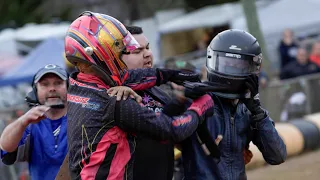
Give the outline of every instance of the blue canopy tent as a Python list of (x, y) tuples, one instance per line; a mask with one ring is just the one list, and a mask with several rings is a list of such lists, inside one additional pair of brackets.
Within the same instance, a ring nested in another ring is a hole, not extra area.
[(13, 86), (23, 82), (27, 83), (31, 83), (33, 77), (36, 72), (42, 67), (48, 64), (55, 64), (60, 66), (66, 69), (65, 60), (63, 56), (64, 48), (64, 44), (63, 40), (58, 39), (54, 38), (49, 38), (40, 44), (29, 54), (22, 60), (25, 61), (1, 77), (0, 82), (0, 86), (9, 86), (7, 85)]

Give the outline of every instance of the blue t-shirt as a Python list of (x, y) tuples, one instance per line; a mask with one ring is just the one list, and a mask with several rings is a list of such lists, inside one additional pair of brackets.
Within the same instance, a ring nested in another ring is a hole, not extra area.
[(52, 120), (51, 123), (52, 128), (53, 132), (58, 129), (58, 128), (61, 124), (62, 120), (62, 118), (61, 118), (57, 120)]
[[(30, 147), (25, 154), (29, 155), (28, 162), (29, 160), (29, 169), (32, 180), (54, 180), (60, 168), (67, 153), (67, 117), (63, 116), (61, 119), (55, 120), (45, 119), (36, 124), (32, 124), (27, 127), (21, 140), (19, 144), (19, 148), (26, 144), (27, 138), (30, 135)], [(1, 151), (1, 158), (3, 158), (8, 152)], [(17, 158), (21, 156), (19, 151)], [(56, 132), (56, 137), (54, 136)]]

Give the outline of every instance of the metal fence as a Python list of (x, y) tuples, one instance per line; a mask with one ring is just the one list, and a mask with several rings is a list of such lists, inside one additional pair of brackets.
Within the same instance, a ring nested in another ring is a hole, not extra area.
[[(275, 81), (271, 82), (266, 88), (260, 90), (260, 95), (262, 102), (263, 106), (269, 111), (270, 115), (276, 122), (281, 120), (298, 118), (303, 116), (303, 115), (315, 113), (320, 111), (320, 106), (318, 105), (320, 101), (320, 97), (317, 92), (320, 92), (320, 74), (312, 74), (314, 75), (309, 75), (281, 81)], [(287, 116), (287, 118), (284, 117)]]

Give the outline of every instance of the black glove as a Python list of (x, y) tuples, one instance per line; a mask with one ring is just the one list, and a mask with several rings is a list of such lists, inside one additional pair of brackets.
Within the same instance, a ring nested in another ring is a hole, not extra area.
[[(191, 84), (196, 86), (192, 87), (188, 86), (187, 87), (185, 83), (184, 85), (185, 89), (184, 90), (184, 96), (188, 98), (195, 99), (196, 99), (206, 94), (206, 92), (201, 90), (200, 91), (197, 85), (199, 84)], [(200, 85), (202, 84), (200, 83), (199, 83)], [(190, 86), (190, 83), (189, 84)]]
[(191, 102), (187, 100), (183, 102), (182, 102), (179, 100), (175, 98), (174, 98), (170, 101), (171, 102), (163, 107), (163, 111), (162, 112), (167, 115), (170, 116), (177, 116), (183, 114), (191, 104), (193, 102)]
[(218, 84), (217, 84), (210, 82), (189, 82), (187, 81), (182, 84), (185, 88), (184, 92), (186, 97), (193, 99), (196, 99), (200, 97), (209, 92), (224, 92), (228, 90), (228, 88), (229, 87)]
[(261, 107), (261, 105), (259, 97), (259, 77), (256, 75), (250, 75), (245, 82), (246, 86), (250, 92), (250, 97), (242, 99), (241, 100), (246, 106), (251, 113), (252, 115), (252, 120), (255, 122), (260, 121), (267, 117), (267, 115), (266, 110)]
[(186, 72), (177, 70), (163, 69), (159, 69), (158, 67), (157, 72), (157, 85), (159, 85), (167, 83), (168, 81), (173, 82), (180, 85), (185, 81), (198, 82), (200, 82), (200, 74), (196, 73)]

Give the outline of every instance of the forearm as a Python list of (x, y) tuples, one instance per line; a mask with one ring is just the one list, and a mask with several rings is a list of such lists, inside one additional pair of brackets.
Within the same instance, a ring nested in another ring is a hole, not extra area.
[(140, 106), (136, 106), (132, 103), (126, 102), (120, 102), (120, 104), (116, 109), (116, 117), (117, 125), (126, 132), (138, 134), (148, 136), (158, 140), (172, 140), (178, 142), (188, 137), (195, 131), (198, 126), (199, 119), (198, 114), (192, 111), (188, 111), (179, 116), (171, 117), (163, 113), (158, 116), (152, 111), (145, 108), (141, 108)]
[(251, 95), (250, 98), (245, 98), (242, 100), (250, 112), (251, 120), (251, 125), (253, 133), (252, 139), (254, 144), (258, 147), (262, 154), (266, 162), (272, 165), (280, 164), (284, 162), (286, 158), (286, 147), (283, 141), (275, 129), (273, 121), (270, 118), (267, 111), (262, 107), (259, 98), (259, 77), (256, 75), (252, 75), (247, 78), (245, 83)]
[[(190, 106), (192, 102), (192, 101), (188, 99), (181, 101), (180, 101), (175, 98), (174, 98), (165, 106), (164, 107), (162, 112), (167, 115), (170, 116), (178, 116), (182, 114), (187, 111), (187, 110)], [(183, 105), (182, 103), (183, 101)]]
[(259, 149), (262, 152), (263, 156), (267, 163), (274, 165), (280, 164), (284, 162), (286, 158), (287, 154), (286, 150), (286, 146), (276, 130), (272, 121), (268, 115), (268, 117), (264, 119), (259, 122), (255, 123), (253, 131), (253, 142)]
[(182, 115), (170, 117), (163, 113), (158, 117), (156, 121), (150, 121), (150, 123), (153, 123), (156, 127), (159, 126), (160, 128), (154, 131), (150, 131), (147, 126), (144, 130), (145, 132), (150, 133), (156, 138), (158, 138), (161, 140), (171, 140), (177, 143), (180, 142), (188, 137), (192, 135), (197, 128), (200, 120), (198, 114), (193, 111), (187, 111), (182, 114)]
[(185, 81), (198, 82), (200, 81), (199, 74), (195, 73), (188, 73), (176, 70), (162, 69), (156, 68), (158, 69), (150, 68), (146, 68), (142, 69), (139, 69), (129, 70), (129, 75), (124, 83), (124, 85), (129, 87), (133, 89), (134, 90), (144, 90), (150, 88), (154, 86), (159, 86), (168, 82), (169, 81), (177, 83), (181, 83)]
[(171, 140), (175, 142), (179, 142), (190, 136), (195, 131), (198, 126), (198, 117), (196, 113), (189, 111), (182, 115), (174, 117), (170, 117), (163, 114), (157, 117), (153, 118), (147, 118), (141, 121), (136, 123), (130, 128), (128, 130), (134, 133), (140, 134), (146, 136), (159, 140)]
[(0, 145), (1, 149), (8, 152), (12, 152), (16, 150), (23, 135), (26, 128), (26, 127), (22, 125), (21, 120), (22, 119), (17, 119), (17, 120), (7, 126), (4, 130), (0, 138)]
[(158, 78), (157, 77), (157, 73), (156, 69), (151, 68), (147, 68), (145, 69), (139, 69), (129, 70), (129, 75), (125, 82), (124, 81), (124, 85), (129, 87), (136, 91), (139, 90), (143, 90), (148, 89), (154, 86), (158, 83), (160, 83), (160, 79)]

